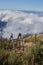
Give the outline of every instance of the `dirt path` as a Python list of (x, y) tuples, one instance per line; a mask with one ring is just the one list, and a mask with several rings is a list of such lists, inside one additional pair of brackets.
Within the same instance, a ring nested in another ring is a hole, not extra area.
[(31, 47), (33, 43), (31, 42), (27, 43), (25, 43), (25, 46), (30, 47)]

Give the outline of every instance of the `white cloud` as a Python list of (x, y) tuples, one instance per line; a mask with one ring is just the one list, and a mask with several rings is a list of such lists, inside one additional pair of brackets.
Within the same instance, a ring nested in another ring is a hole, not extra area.
[(0, 9), (0, 20), (3, 21), (7, 22), (7, 24), (5, 28), (4, 27), (3, 36), (5, 37), (9, 37), (11, 33), (13, 33), (15, 38), (18, 34), (20, 31), (22, 34), (29, 33), (38, 33), (43, 32), (43, 27), (42, 29), (43, 25), (43, 15), (42, 17), (40, 16), (39, 18), (39, 14), (29, 13), (25, 13), (21, 11), (12, 11), (8, 10), (2, 11)]

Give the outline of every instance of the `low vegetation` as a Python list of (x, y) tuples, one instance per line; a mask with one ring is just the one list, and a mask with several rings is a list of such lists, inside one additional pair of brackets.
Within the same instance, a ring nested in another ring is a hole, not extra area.
[[(35, 40), (34, 37), (26, 38), (26, 39), (24, 39), (25, 44), (27, 42), (29, 43), (29, 42), (33, 42), (34, 43), (31, 47), (26, 47), (24, 48), (23, 54), (18, 54), (15, 52), (15, 49), (12, 49), (10, 48), (11, 45), (9, 44), (9, 41), (7, 39), (3, 40), (2, 45), (0, 45), (0, 65), (43, 65), (43, 41), (41, 41), (41, 39), (39, 39), (39, 37), (37, 38), (37, 41), (35, 45), (34, 39)], [(41, 38), (41, 37), (40, 38)]]

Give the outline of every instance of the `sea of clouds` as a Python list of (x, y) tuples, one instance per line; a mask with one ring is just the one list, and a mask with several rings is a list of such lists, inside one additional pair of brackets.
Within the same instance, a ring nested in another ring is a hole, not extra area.
[[(43, 32), (43, 13), (31, 13), (33, 12), (29, 13), (22, 11), (18, 11), (4, 10), (0, 10), (0, 21), (2, 22), (6, 22), (7, 23), (5, 27), (3, 25), (3, 37), (7, 38), (5, 37), (9, 38), (12, 32), (14, 36), (14, 38), (17, 37), (18, 34), (21, 33), (22, 33), (22, 35), (26, 34), (30, 34), (41, 33)], [(1, 24), (0, 23), (0, 25), (1, 25)]]

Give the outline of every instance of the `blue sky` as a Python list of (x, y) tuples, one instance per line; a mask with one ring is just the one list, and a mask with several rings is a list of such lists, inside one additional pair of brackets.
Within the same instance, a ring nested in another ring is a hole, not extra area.
[(39, 11), (43, 11), (43, 0), (0, 0), (0, 9), (7, 9), (20, 10), (28, 10)]

